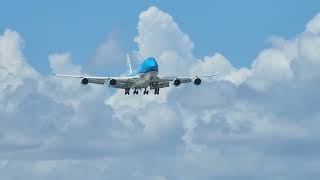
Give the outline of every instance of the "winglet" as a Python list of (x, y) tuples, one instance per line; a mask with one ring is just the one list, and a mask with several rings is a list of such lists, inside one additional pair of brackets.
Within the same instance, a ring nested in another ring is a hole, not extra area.
[(130, 58), (128, 53), (127, 56), (127, 64), (129, 71), (130, 76), (132, 74), (133, 74), (131, 63)]

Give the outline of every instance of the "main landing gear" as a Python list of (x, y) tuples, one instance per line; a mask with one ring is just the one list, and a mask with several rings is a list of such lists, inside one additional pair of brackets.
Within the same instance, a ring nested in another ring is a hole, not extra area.
[(148, 95), (149, 91), (145, 88), (144, 92), (143, 93), (144, 95)]
[(139, 91), (135, 89), (133, 92), (133, 94), (134, 94), (138, 95), (139, 93)]
[[(129, 95), (130, 93), (130, 88), (126, 88), (125, 91), (125, 95)], [(136, 88), (133, 92), (134, 95), (138, 95), (139, 93), (139, 92)], [(146, 91), (144, 91), (144, 94), (146, 94)], [(147, 93), (148, 93), (148, 92), (147, 91)]]
[[(159, 95), (160, 88), (159, 90), (159, 88), (155, 88), (154, 93), (154, 95)], [(131, 89), (127, 88), (125, 90), (125, 95), (130, 95), (130, 90)], [(145, 88), (143, 92), (143, 95), (148, 95), (149, 93), (149, 91)], [(134, 95), (138, 95), (139, 93), (139, 92), (136, 88), (133, 92)]]
[(155, 88), (154, 95), (159, 95), (159, 88)]
[(127, 88), (125, 90), (125, 95), (129, 95), (130, 94), (130, 90), (131, 89)]

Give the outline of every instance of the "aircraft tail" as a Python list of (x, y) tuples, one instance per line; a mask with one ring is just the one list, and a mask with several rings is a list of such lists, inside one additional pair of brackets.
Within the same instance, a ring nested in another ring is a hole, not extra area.
[(127, 54), (127, 64), (130, 76), (131, 75), (133, 74), (133, 73), (130, 59), (129, 54)]

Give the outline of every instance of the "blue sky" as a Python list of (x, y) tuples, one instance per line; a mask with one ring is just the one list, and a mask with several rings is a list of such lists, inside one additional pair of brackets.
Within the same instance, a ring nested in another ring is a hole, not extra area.
[[(189, 2), (151, 1), (136, 0), (136, 1), (97, 2), (63, 1), (37, 2), (1, 1), (0, 10), (0, 179), (19, 180), (27, 178), (34, 180), (67, 180), (71, 179), (86, 180), (114, 179), (147, 180), (205, 180), (220, 179), (227, 180), (240, 179), (265, 180), (276, 179), (287, 180), (318, 179), (320, 175), (320, 130), (320, 95), (320, 31), (320, 10), (317, 1), (204, 1), (196, 3)], [(160, 75), (174, 76), (220, 74), (213, 78), (204, 78), (200, 86), (195, 86), (191, 83), (175, 87), (171, 83), (169, 88), (161, 89), (159, 96), (139, 94), (125, 97), (123, 89), (114, 89), (107, 86), (90, 84), (82, 87), (78, 79), (55, 78), (51, 73), (103, 75), (117, 75), (126, 71), (125, 52), (130, 53), (136, 67), (143, 57), (154, 56), (158, 59)]]
[(137, 35), (138, 14), (153, 4), (172, 15), (182, 30), (189, 35), (195, 44), (195, 56), (201, 58), (206, 55), (211, 55), (217, 52), (223, 53), (236, 67), (249, 66), (261, 49), (269, 46), (268, 39), (272, 34), (287, 38), (291, 38), (296, 34), (302, 31), (306, 22), (315, 15), (319, 8), (317, 1), (292, 1), (286, 0), (282, 1), (272, 0), (254, 1), (250, 0), (240, 1), (223, 0), (189, 1), (148, 1), (144, 0), (134, 1), (121, 0), (117, 1), (64, 1), (60, 0), (54, 1), (29, 1), (3, 0), (0, 15), (0, 28), (3, 32), (7, 27), (19, 32), (26, 42), (24, 52), (32, 65), (41, 72), (46, 74), (50, 73), (47, 62), (48, 54), (58, 52), (71, 52), (76, 62), (84, 65), (93, 58), (97, 48), (113, 31), (116, 39), (120, 44), (123, 53), (138, 49), (132, 39)]

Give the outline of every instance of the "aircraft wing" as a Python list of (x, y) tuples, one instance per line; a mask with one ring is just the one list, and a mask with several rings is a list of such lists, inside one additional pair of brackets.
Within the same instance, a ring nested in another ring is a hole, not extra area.
[(217, 74), (212, 74), (214, 75), (206, 75), (190, 77), (178, 77), (180, 76), (172, 77), (159, 77), (159, 80), (157, 81), (164, 82), (173, 81), (176, 86), (180, 85), (182, 83), (186, 83), (193, 82), (197, 85), (199, 85), (201, 83), (201, 79), (203, 78), (207, 78), (215, 76), (217, 76)]
[[(127, 85), (134, 82), (138, 79), (135, 77), (111, 77), (89, 76), (75, 75), (57, 74), (53, 74), (54, 76), (70, 78), (77, 78), (81, 79), (81, 84), (86, 85), (89, 83), (103, 85), (107, 83), (107, 84), (111, 85), (116, 88), (126, 88)], [(114, 85), (111, 84), (115, 83), (114, 84)]]

